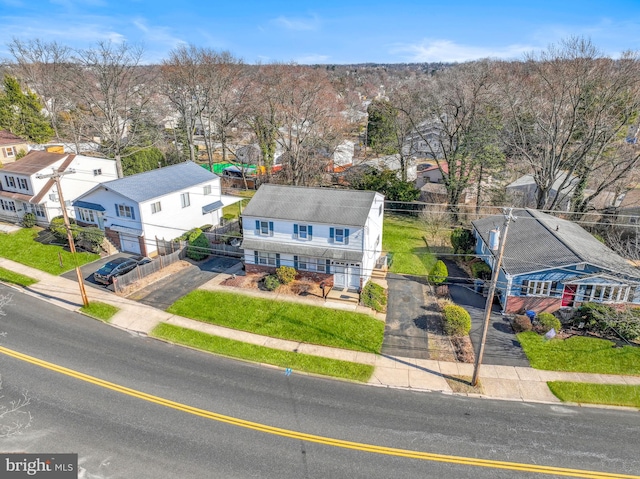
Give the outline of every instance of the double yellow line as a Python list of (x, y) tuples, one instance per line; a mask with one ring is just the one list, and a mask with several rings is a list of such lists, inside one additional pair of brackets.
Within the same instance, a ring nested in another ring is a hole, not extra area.
[(129, 388), (82, 373), (0, 346), (0, 353), (31, 364), (117, 392), (163, 406), (212, 420), (265, 433), (314, 443), (366, 452), (414, 459), (480, 467), (571, 477), (600, 479), (604, 478), (631, 479), (640, 479), (640, 476), (602, 472), (511, 462), (439, 454), (392, 448), (348, 441), (319, 436), (270, 426), (224, 415), (193, 407)]

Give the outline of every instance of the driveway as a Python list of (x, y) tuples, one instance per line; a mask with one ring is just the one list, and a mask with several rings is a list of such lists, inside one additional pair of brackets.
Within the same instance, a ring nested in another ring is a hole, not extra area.
[[(141, 258), (137, 255), (128, 253), (117, 253), (117, 254), (101, 258), (93, 262), (84, 265), (80, 267), (81, 272), (86, 286), (89, 286), (102, 289), (102, 290), (106, 289), (112, 292), (114, 292), (113, 285), (106, 286), (100, 283), (97, 283), (93, 278), (93, 273), (99, 269), (108, 262), (116, 258), (122, 257)], [(61, 275), (62, 277), (76, 281), (77, 281), (77, 277), (75, 268)]]
[(183, 296), (194, 290), (215, 277), (220, 273), (230, 268), (239, 262), (236, 258), (213, 256), (208, 259), (200, 263), (190, 262), (189, 266), (171, 275), (129, 295), (128, 298), (132, 299), (153, 307), (165, 310), (178, 299)]
[(388, 355), (420, 359), (429, 359), (427, 329), (429, 314), (436, 314), (425, 309), (424, 286), (420, 283), (400, 275), (389, 273), (386, 278), (388, 286), (388, 302), (383, 344), (381, 352)]

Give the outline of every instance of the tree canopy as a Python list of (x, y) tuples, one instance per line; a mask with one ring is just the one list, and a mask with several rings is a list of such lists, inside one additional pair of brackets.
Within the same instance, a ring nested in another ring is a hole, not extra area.
[(27, 89), (23, 92), (17, 79), (6, 74), (3, 83), (4, 92), (0, 93), (0, 128), (8, 130), (14, 134), (34, 143), (44, 143), (50, 140), (54, 136), (54, 132), (47, 118), (41, 113), (42, 105), (37, 95)]

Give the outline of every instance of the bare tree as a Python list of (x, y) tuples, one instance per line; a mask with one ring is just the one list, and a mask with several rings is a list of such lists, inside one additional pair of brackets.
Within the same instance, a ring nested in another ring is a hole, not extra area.
[(488, 157), (501, 154), (497, 144), (497, 136), (495, 132), (499, 130), (500, 118), (496, 115), (493, 73), (493, 63), (488, 61), (481, 61), (460, 65), (456, 67), (438, 72), (431, 77), (421, 79), (414, 83), (412, 97), (408, 97), (401, 109), (410, 118), (413, 128), (413, 135), (422, 140), (441, 172), (448, 196), (449, 209), (452, 214), (454, 221), (458, 220), (459, 209), (458, 205), (465, 190), (469, 187), (481, 164), (489, 164)]
[(64, 88), (70, 80), (71, 76), (70, 62), (71, 49), (56, 42), (47, 42), (37, 39), (25, 41), (15, 38), (7, 45), (16, 62), (12, 67), (12, 71), (19, 78), (32, 90), (40, 96), (54, 131), (56, 139), (60, 140), (59, 118), (60, 112), (66, 109), (68, 102), (64, 94)]
[(207, 53), (191, 44), (190, 46), (181, 46), (170, 52), (168, 59), (163, 62), (161, 70), (162, 74), (163, 92), (176, 110), (180, 119), (179, 125), (175, 125), (174, 128), (182, 127), (189, 152), (190, 161), (196, 161), (196, 149), (195, 138), (197, 125), (202, 112), (207, 107), (208, 93), (204, 85), (205, 81), (202, 69), (203, 56)]
[(341, 140), (346, 122), (340, 113), (342, 109), (340, 100), (328, 79), (325, 70), (293, 65), (288, 68), (288, 73), (275, 91), (276, 123), (271, 125), (276, 129), (276, 141), (282, 150), (283, 168), (293, 185), (305, 185), (326, 170), (335, 149)]
[[(507, 119), (505, 136), (510, 154), (530, 165), (537, 187), (537, 208), (557, 209), (562, 199), (560, 195), (550, 195), (555, 183), (557, 192), (566, 189), (577, 175), (581, 182), (574, 204), (575, 211), (585, 211), (587, 203), (624, 176), (624, 171), (637, 166), (638, 155), (618, 156), (616, 145), (623, 141), (629, 127), (636, 119), (640, 103), (638, 65), (637, 56), (628, 52), (619, 61), (606, 58), (587, 39), (571, 38), (539, 54), (530, 54), (525, 62), (506, 64), (506, 74), (500, 81)], [(593, 194), (584, 196), (583, 191), (596, 174), (601, 179)], [(562, 185), (556, 185), (560, 178)]]
[(95, 48), (77, 51), (75, 57), (76, 75), (73, 82), (72, 97), (87, 111), (93, 135), (100, 137), (102, 146), (110, 157), (115, 157), (118, 177), (123, 177), (122, 158), (127, 148), (136, 145), (136, 130), (131, 125), (141, 122), (151, 97), (150, 87), (153, 83), (154, 70), (140, 66), (143, 52), (141, 48), (123, 43), (116, 45), (110, 42), (99, 42)]

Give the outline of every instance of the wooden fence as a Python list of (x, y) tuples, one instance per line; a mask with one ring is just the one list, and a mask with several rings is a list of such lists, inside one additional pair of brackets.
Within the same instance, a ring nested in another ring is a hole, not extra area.
[(113, 282), (115, 294), (125, 295), (130, 286), (148, 276), (161, 270), (174, 263), (183, 259), (186, 255), (186, 248), (183, 247), (167, 255), (159, 256), (151, 262), (142, 265), (138, 265), (135, 269), (130, 272), (120, 276), (115, 277)]

